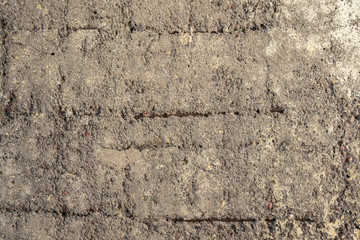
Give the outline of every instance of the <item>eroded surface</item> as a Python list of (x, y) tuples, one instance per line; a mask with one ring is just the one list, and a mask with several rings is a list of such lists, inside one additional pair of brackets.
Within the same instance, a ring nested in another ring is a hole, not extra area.
[(167, 1), (10, 1), (2, 0), (0, 4), (1, 29), (0, 154), (0, 237), (4, 239), (297, 239), (356, 239), (360, 238), (359, 137), (360, 112), (359, 63), (359, 5), (357, 1), (252, 0), (222, 1)]

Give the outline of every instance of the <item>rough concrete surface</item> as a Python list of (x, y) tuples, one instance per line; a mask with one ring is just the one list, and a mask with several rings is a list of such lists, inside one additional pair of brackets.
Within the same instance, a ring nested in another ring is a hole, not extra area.
[(360, 0), (28, 0), (0, 0), (0, 239), (313, 239), (360, 239)]

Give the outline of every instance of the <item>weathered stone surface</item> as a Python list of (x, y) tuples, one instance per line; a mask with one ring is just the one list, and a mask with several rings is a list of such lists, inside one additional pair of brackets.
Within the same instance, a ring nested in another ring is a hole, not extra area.
[(0, 239), (333, 239), (360, 239), (360, 233), (360, 143), (359, 24), (360, 6), (357, 1), (323, 0), (245, 0), (114, 1), (12, 1), (2, 0), (0, 7)]

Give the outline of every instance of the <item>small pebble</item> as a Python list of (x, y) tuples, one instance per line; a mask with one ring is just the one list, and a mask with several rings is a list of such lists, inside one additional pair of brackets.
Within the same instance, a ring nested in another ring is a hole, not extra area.
[(91, 133), (87, 131), (85, 133), (86, 140), (89, 140), (91, 135)]

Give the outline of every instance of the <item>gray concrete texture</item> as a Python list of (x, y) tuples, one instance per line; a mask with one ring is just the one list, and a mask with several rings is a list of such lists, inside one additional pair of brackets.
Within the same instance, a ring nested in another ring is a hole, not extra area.
[(360, 239), (360, 0), (39, 0), (0, 0), (0, 239), (313, 239)]

